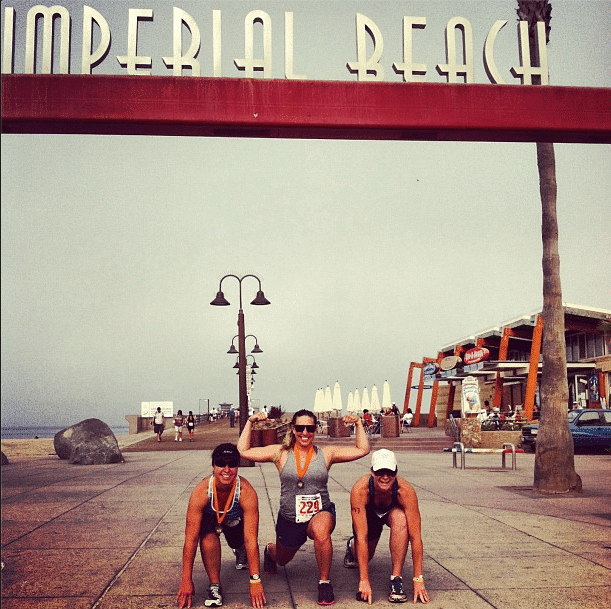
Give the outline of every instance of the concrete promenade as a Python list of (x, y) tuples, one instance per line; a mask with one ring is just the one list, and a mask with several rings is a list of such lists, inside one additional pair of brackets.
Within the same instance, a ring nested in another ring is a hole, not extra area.
[[(163, 445), (172, 444), (172, 450), (135, 451), (137, 444), (124, 452), (126, 463), (101, 466), (74, 466), (53, 456), (12, 459), (2, 470), (2, 609), (129, 609), (173, 607), (180, 578), (185, 514), (190, 491), (211, 470), (209, 449), (193, 450), (188, 443), (172, 443), (167, 433)], [(424, 545), (424, 576), (431, 599), (429, 606), (438, 609), (532, 609), (608, 608), (611, 604), (611, 458), (602, 454), (576, 455), (576, 467), (583, 480), (584, 494), (564, 497), (540, 497), (531, 491), (534, 454), (518, 454), (517, 471), (500, 469), (501, 455), (467, 455), (467, 470), (453, 469), (451, 453), (397, 451), (400, 473), (410, 481), (419, 495)], [(329, 492), (337, 507), (338, 521), (333, 537), (335, 550), (332, 577), (338, 609), (363, 607), (355, 598), (359, 572), (342, 568), (345, 542), (350, 532), (349, 491), (354, 481), (369, 470), (370, 457), (331, 467)], [(317, 573), (311, 540), (298, 552), (294, 560), (273, 576), (262, 574), (269, 608), (316, 607)], [(274, 538), (274, 524), (279, 498), (279, 479), (273, 464), (241, 468), (240, 472), (258, 491), (260, 508), (260, 546)], [(223, 538), (223, 583), (226, 607), (249, 608), (247, 571), (235, 571), (233, 558)], [(387, 599), (390, 568), (387, 528), (370, 567), (376, 606), (391, 606)], [(197, 592), (193, 607), (203, 607), (203, 595), (208, 583), (199, 555), (193, 573)], [(404, 572), (407, 589), (411, 589), (411, 560), (409, 552)]]

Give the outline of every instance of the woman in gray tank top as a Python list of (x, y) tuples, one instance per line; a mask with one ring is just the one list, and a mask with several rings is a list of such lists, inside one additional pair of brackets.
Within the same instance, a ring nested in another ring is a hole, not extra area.
[(277, 564), (285, 565), (293, 558), (297, 551), (309, 538), (313, 540), (316, 559), (320, 575), (318, 589), (318, 605), (329, 605), (335, 603), (330, 578), (332, 555), (331, 534), (335, 526), (335, 507), (330, 499), (328, 491), (328, 471), (333, 464), (355, 460), (369, 454), (369, 444), (360, 417), (348, 414), (343, 420), (346, 425), (355, 425), (355, 446), (326, 446), (320, 449), (314, 445), (317, 423), (317, 417), (310, 410), (300, 410), (293, 416), (287, 436), (282, 444), (250, 448), (252, 423), (267, 417), (263, 411), (248, 419), (238, 442), (238, 449), (242, 457), (257, 462), (273, 462), (278, 469), (281, 485), (280, 505), (276, 527), (276, 542), (266, 544), (264, 552), (264, 572), (275, 573)]

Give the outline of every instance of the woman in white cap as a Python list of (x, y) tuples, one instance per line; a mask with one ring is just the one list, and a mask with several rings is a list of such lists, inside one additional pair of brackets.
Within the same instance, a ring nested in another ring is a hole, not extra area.
[(392, 563), (388, 601), (395, 603), (407, 602), (408, 597), (403, 588), (402, 572), (409, 543), (412, 547), (414, 604), (420, 599), (424, 604), (429, 601), (422, 573), (423, 553), (423, 545), (421, 537), (421, 520), (416, 493), (410, 484), (404, 479), (397, 476), (398, 468), (394, 452), (383, 448), (372, 454), (371, 475), (364, 476), (355, 483), (351, 492), (351, 510), (354, 535), (348, 539), (344, 564), (348, 568), (359, 568), (359, 588), (357, 599), (371, 604), (373, 599), (369, 576), (368, 563), (373, 558), (384, 524), (391, 528), (389, 545)]
[(346, 415), (343, 420), (346, 425), (355, 425), (355, 446), (326, 446), (319, 449), (313, 444), (317, 428), (317, 419), (313, 411), (301, 410), (294, 414), (284, 443), (254, 448), (250, 448), (252, 423), (257, 420), (265, 418), (265, 413), (258, 413), (248, 419), (237, 445), (242, 457), (257, 462), (273, 462), (278, 469), (281, 484), (280, 507), (277, 519), (275, 543), (267, 543), (264, 552), (264, 572), (276, 573), (276, 564), (285, 565), (291, 560), (308, 538), (312, 539), (319, 572), (318, 605), (330, 605), (335, 602), (330, 576), (333, 549), (330, 536), (335, 526), (335, 506), (328, 496), (328, 471), (334, 463), (353, 461), (369, 454), (369, 444), (360, 418), (355, 415)]

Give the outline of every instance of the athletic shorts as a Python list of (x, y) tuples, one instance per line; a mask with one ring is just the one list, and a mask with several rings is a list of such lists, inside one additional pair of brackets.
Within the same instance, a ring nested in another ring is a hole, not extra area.
[[(241, 548), (244, 544), (244, 526), (243, 519), (241, 517), (226, 524), (223, 522), (221, 526), (225, 537), (229, 546), (233, 549)], [(213, 531), (216, 535), (217, 521), (216, 516), (208, 513), (203, 513), (199, 535), (201, 538)]]
[[(374, 510), (368, 506), (366, 506), (367, 532), (367, 537), (368, 541), (379, 539), (382, 533), (383, 528), (386, 523), (386, 519), (388, 514), (384, 516), (380, 517), (376, 514)], [(354, 528), (353, 533), (354, 535)]]
[[(288, 520), (279, 513), (276, 525), (276, 533), (277, 541), (287, 548), (299, 548), (308, 540), (307, 529), (309, 522), (298, 523)], [(332, 533), (336, 524), (336, 515), (335, 504), (331, 503), (327, 509), (320, 511), (326, 511), (330, 512), (333, 518), (333, 523), (331, 531)]]
[(163, 432), (164, 428), (163, 424), (154, 424), (154, 432), (155, 434), (159, 434)]

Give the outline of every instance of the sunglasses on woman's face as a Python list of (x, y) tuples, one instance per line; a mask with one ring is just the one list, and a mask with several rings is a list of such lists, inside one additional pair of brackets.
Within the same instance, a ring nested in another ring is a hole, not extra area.
[(221, 468), (229, 467), (230, 468), (238, 468), (239, 464), (238, 460), (234, 458), (221, 458), (214, 461), (214, 466)]
[(294, 425), (295, 432), (301, 433), (305, 430), (309, 433), (314, 433), (316, 429), (316, 425), (299, 425), (298, 424)]
[(374, 475), (378, 477), (382, 477), (386, 476), (391, 477), (395, 477), (397, 473), (396, 471), (388, 469), (379, 469), (381, 470), (374, 471)]

